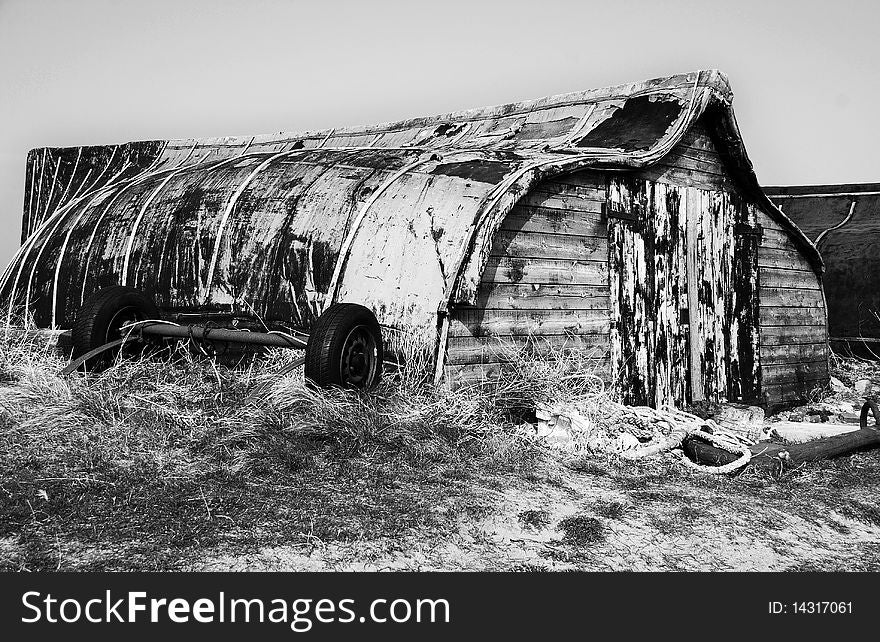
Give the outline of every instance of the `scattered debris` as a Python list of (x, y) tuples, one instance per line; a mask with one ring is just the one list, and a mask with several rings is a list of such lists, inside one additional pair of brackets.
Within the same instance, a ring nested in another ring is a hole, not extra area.
[(811, 403), (767, 417), (760, 407), (738, 404), (713, 404), (711, 408), (697, 409), (705, 418), (671, 408), (653, 409), (641, 406), (625, 406), (614, 402), (605, 394), (573, 404), (544, 405), (536, 410), (537, 426), (530, 426), (530, 436), (549, 448), (577, 456), (580, 466), (588, 457), (601, 453), (615, 454), (625, 459), (640, 459), (676, 449), (682, 449), (684, 465), (717, 474), (736, 472), (752, 462), (758, 468), (778, 470), (805, 462), (846, 454), (860, 449), (876, 447), (880, 441), (880, 434), (870, 426), (860, 429), (860, 411), (866, 397), (870, 399), (872, 390), (880, 393), (880, 376), (866, 364), (847, 364), (856, 376), (849, 377), (844, 370)]
[(829, 381), (829, 385), (831, 389), (834, 393), (840, 393), (848, 391), (848, 387), (836, 377), (831, 376)]
[(780, 440), (784, 443), (804, 443), (814, 440), (860, 430), (858, 425), (847, 425), (823, 423), (780, 421), (773, 424), (769, 427), (769, 437)]
[(736, 404), (724, 404), (712, 419), (721, 427), (743, 434), (748, 439), (755, 441), (760, 440), (764, 434), (764, 425), (765, 413), (761, 407)]
[(538, 422), (533, 436), (550, 448), (576, 454), (591, 453), (613, 453), (627, 459), (641, 459), (682, 447), (687, 438), (694, 437), (736, 455), (735, 460), (719, 466), (706, 466), (686, 460), (684, 464), (709, 472), (721, 474), (734, 471), (748, 464), (751, 453), (748, 446), (756, 441), (745, 436), (745, 432), (760, 434), (761, 429), (755, 430), (757, 413), (747, 406), (724, 415), (737, 429), (732, 429), (673, 408), (654, 409), (646, 406), (623, 406), (600, 395), (589, 402), (540, 407), (535, 411)]

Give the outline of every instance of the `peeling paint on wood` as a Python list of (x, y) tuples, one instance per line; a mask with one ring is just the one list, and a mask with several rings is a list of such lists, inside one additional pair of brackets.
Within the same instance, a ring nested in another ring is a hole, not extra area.
[[(487, 339), (506, 336), (519, 343), (532, 335), (552, 347), (569, 338), (601, 349), (605, 372), (621, 381), (628, 400), (655, 405), (692, 399), (702, 391), (710, 398), (748, 399), (762, 390), (761, 359), (775, 365), (785, 358), (813, 359), (815, 350), (791, 347), (820, 344), (824, 321), (819, 257), (811, 243), (761, 194), (734, 122), (728, 80), (714, 70), (500, 106), (368, 127), (255, 137), (146, 142), (102, 147), (33, 150), (28, 156), (21, 248), (0, 280), (8, 324), (25, 308), (39, 326), (69, 327), (83, 298), (100, 288), (124, 282), (152, 294), (164, 313), (225, 311), (259, 316), (272, 326), (308, 330), (321, 310), (334, 300), (362, 303), (373, 310), (383, 326), (416, 339), (429, 351), (437, 346), (438, 328), (449, 334), (450, 369), (474, 377), (479, 365), (497, 371)], [(442, 374), (445, 345), (440, 345), (437, 371)], [(801, 379), (823, 375), (811, 366)], [(747, 233), (760, 226), (763, 236)]]
[(635, 177), (610, 177), (608, 190), (609, 210), (619, 215), (609, 215), (609, 264), (612, 294), (612, 373), (626, 402), (635, 404), (678, 405), (704, 399), (715, 401), (755, 401), (760, 389), (757, 238), (751, 231), (756, 227), (755, 209), (735, 193), (666, 184)]

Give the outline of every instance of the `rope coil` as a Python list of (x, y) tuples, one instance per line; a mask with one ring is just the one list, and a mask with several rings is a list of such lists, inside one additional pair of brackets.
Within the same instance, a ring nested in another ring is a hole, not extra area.
[(727, 474), (746, 466), (751, 459), (750, 440), (733, 430), (720, 426), (714, 422), (669, 406), (664, 406), (656, 409), (645, 406), (627, 406), (608, 400), (597, 403), (594, 398), (589, 407), (555, 406), (551, 408), (539, 408), (539, 418), (543, 418), (548, 431), (560, 427), (571, 434), (571, 443), (567, 445), (575, 449), (607, 451), (615, 452), (622, 458), (629, 460), (643, 459), (682, 447), (688, 438), (696, 438), (739, 456), (734, 462), (721, 466), (702, 465), (693, 462), (682, 453), (683, 462), (690, 468), (714, 474)]

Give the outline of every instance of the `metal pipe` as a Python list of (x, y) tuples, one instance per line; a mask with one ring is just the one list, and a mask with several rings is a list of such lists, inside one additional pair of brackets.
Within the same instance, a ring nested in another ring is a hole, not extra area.
[(182, 338), (191, 338), (199, 340), (229, 342), (260, 345), (274, 347), (298, 348), (303, 349), (307, 346), (307, 342), (295, 337), (279, 333), (254, 332), (243, 330), (234, 330), (226, 328), (216, 328), (197, 325), (182, 326), (170, 324), (144, 322), (141, 326), (132, 326), (135, 331), (139, 331), (145, 335)]

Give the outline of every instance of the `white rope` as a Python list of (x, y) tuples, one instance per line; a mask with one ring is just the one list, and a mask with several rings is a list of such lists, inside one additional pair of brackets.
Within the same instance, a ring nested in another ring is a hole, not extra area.
[(652, 439), (633, 448), (619, 445), (609, 445), (608, 449), (619, 454), (621, 458), (629, 460), (643, 459), (682, 447), (688, 438), (700, 439), (719, 449), (738, 455), (736, 461), (720, 466), (705, 465), (694, 463), (682, 452), (682, 463), (693, 469), (714, 474), (727, 474), (746, 466), (751, 460), (750, 441), (740, 434), (713, 422), (670, 406), (663, 406), (656, 409), (645, 406), (626, 406), (609, 400), (601, 403), (598, 409), (600, 418), (592, 423), (575, 409), (547, 409), (550, 415), (565, 417), (572, 427), (592, 424), (607, 431), (627, 434), (638, 439), (640, 433), (643, 440), (653, 432)]
[(689, 467), (696, 470), (713, 474), (725, 474), (733, 472), (747, 465), (751, 459), (751, 451), (746, 445), (734, 440), (724, 438), (724, 435), (716, 435), (702, 431), (698, 431), (689, 435), (694, 438), (698, 438), (718, 448), (740, 455), (738, 459), (730, 463), (719, 466), (715, 466), (698, 464), (692, 461), (683, 452), (681, 459), (684, 464)]

